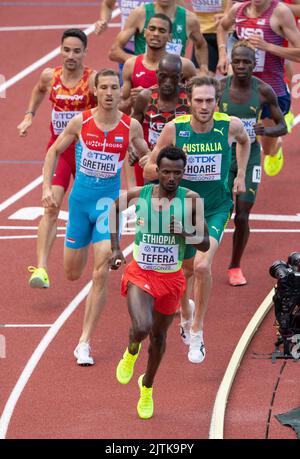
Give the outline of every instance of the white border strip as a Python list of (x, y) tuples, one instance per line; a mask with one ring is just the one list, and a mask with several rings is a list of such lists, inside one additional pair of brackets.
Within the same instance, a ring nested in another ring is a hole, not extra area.
[(52, 326), (52, 324), (0, 324), (0, 328), (48, 328)]
[(248, 346), (259, 326), (273, 305), (272, 299), (274, 294), (274, 289), (272, 289), (263, 301), (250, 321), (247, 326), (237, 345), (228, 365), (222, 381), (219, 387), (215, 401), (211, 421), (209, 435), (209, 439), (223, 439), (224, 433), (224, 425), (225, 411), (227, 402), (231, 387), (241, 361), (246, 351)]
[[(77, 24), (75, 25), (69, 24), (65, 25), (47, 25), (25, 26), (18, 26), (4, 27), (0, 27), (0, 32), (5, 32), (26, 31), (30, 31), (51, 30), (57, 30), (64, 29), (66, 30), (72, 28), (88, 28), (96, 24)], [(116, 28), (121, 26), (121, 23), (109, 23), (108, 26), (110, 28)]]
[[(52, 51), (41, 58), (11, 78), (0, 86), (0, 94), (4, 93), (10, 87), (33, 72), (53, 58), (60, 54), (60, 46)], [(86, 35), (90, 35), (95, 29), (95, 25), (94, 24), (84, 30)], [(120, 14), (120, 9), (118, 8), (113, 11), (112, 15), (112, 19), (113, 19)]]
[[(38, 345), (25, 366), (5, 405), (0, 421), (0, 439), (5, 439), (9, 424), (16, 405), (24, 389), (34, 370), (38, 364), (41, 358), (48, 347), (66, 321), (77, 308), (79, 305), (85, 298), (88, 294), (92, 284), (91, 280), (76, 296), (53, 324), (44, 336)], [(123, 250), (124, 257), (127, 257), (133, 250), (133, 242)]]
[(1, 204), (0, 205), (0, 213), (12, 204), (31, 191), (43, 182), (43, 177), (41, 174), (40, 176), (16, 193), (6, 200)]

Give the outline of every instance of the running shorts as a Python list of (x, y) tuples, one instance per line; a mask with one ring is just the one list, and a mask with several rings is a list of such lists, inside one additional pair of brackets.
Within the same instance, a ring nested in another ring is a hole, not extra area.
[(134, 259), (125, 267), (121, 282), (121, 293), (124, 297), (127, 294), (128, 282), (130, 282), (149, 294), (155, 299), (154, 304), (154, 309), (159, 312), (165, 315), (170, 315), (175, 314), (180, 307), (180, 300), (182, 297), (186, 287), (186, 281), (182, 269), (173, 273), (162, 273), (150, 270), (142, 270)]

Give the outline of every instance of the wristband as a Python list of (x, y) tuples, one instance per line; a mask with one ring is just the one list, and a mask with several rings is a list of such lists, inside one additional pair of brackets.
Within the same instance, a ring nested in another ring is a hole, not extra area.
[(226, 48), (226, 45), (224, 44), (220, 44), (218, 47), (218, 49), (222, 48)]
[(27, 111), (26, 110), (25, 115), (30, 114), (32, 114), (32, 116), (35, 116), (35, 112), (33, 111)]

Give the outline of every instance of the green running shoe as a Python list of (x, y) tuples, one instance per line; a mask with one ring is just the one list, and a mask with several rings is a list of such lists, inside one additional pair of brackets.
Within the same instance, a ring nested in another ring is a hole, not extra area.
[(287, 127), (288, 132), (289, 134), (292, 130), (294, 123), (294, 114), (290, 111), (284, 116)]
[(274, 176), (278, 174), (281, 170), (283, 166), (284, 162), (284, 158), (282, 148), (279, 148), (278, 152), (273, 156), (269, 155), (265, 155), (264, 160), (264, 169), (265, 173), (269, 176)]
[(49, 288), (50, 284), (48, 275), (45, 269), (43, 268), (37, 268), (29, 265), (28, 270), (32, 274), (29, 280), (29, 284), (31, 288)]
[(153, 392), (153, 387), (149, 388), (145, 386), (143, 386), (143, 380), (144, 374), (140, 376), (138, 380), (138, 384), (140, 389), (140, 398), (137, 405), (137, 410), (138, 414), (141, 419), (148, 419), (152, 417), (153, 416), (154, 408), (154, 404), (152, 396)]
[(127, 347), (125, 351), (122, 358), (119, 363), (116, 370), (116, 377), (120, 384), (127, 384), (131, 379), (133, 375), (134, 367), (134, 365), (137, 359), (141, 348), (141, 344), (139, 344), (139, 348), (138, 353), (134, 355), (129, 353), (128, 349)]

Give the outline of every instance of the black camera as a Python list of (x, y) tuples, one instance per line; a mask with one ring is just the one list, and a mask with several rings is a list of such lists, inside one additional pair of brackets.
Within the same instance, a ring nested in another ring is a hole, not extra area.
[(286, 356), (290, 355), (293, 346), (292, 341), (292, 337), (295, 335), (300, 334), (300, 253), (296, 252), (292, 252), (289, 256), (287, 262), (280, 260), (276, 260), (272, 265), (269, 270), (270, 275), (277, 279), (277, 284), (275, 287), (275, 295), (273, 296), (273, 300), (275, 308), (275, 314), (279, 335), (276, 345), (284, 344), (284, 355)]

